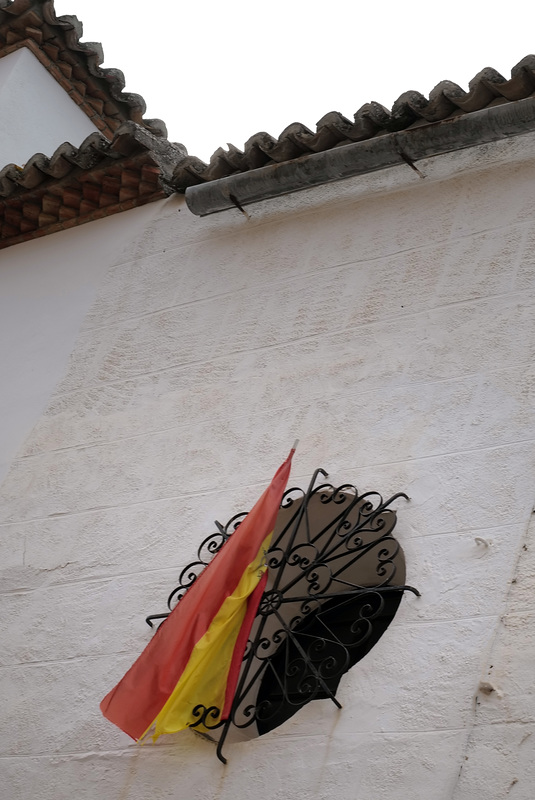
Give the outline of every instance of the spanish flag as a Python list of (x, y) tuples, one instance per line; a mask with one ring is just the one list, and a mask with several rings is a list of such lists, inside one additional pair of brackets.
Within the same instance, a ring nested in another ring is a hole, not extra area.
[(165, 733), (174, 733), (198, 721), (192, 713), (196, 706), (215, 707), (221, 711), (221, 719), (228, 719), (248, 637), (267, 579), (265, 555), (269, 548), (276, 519), (289, 476), (294, 448), (276, 473), (271, 483), (238, 528), (192, 585), (157, 631), (141, 655), (117, 685), (100, 704), (104, 716), (137, 741), (152, 731), (155, 738)]

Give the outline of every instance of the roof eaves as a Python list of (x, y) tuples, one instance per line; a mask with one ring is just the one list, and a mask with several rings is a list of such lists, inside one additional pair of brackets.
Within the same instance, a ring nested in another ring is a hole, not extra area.
[(467, 92), (453, 82), (443, 81), (432, 90), (428, 98), (416, 91), (405, 92), (396, 101), (390, 111), (376, 101), (365, 104), (355, 113), (353, 121), (334, 111), (327, 114), (318, 122), (315, 133), (300, 123), (294, 123), (286, 128), (277, 139), (264, 132), (253, 135), (246, 143), (242, 151), (233, 146), (216, 150), (208, 164), (193, 156), (181, 161), (174, 173), (174, 186), (177, 191), (186, 191), (191, 187), (271, 166), (287, 163), (293, 160), (362, 142), (369, 142), (386, 135), (420, 128), (428, 124), (440, 123), (502, 104), (508, 104), (527, 99), (535, 92), (535, 55), (528, 55), (512, 68), (510, 79), (506, 79), (494, 69), (487, 68), (478, 73), (470, 82)]
[(92, 133), (78, 149), (67, 143), (62, 144), (50, 158), (36, 153), (23, 168), (12, 164), (0, 170), (0, 248), (38, 237), (164, 198), (174, 191), (171, 185), (173, 168), (187, 155), (184, 147), (154, 136), (136, 123), (126, 121), (117, 131), (111, 142), (98, 133)]
[[(535, 130), (535, 96), (521, 100), (490, 105), (478, 111), (455, 116), (448, 119), (378, 136), (372, 139), (348, 144), (281, 163), (264, 166), (254, 170), (234, 174), (209, 182), (189, 186), (185, 193), (187, 205), (194, 214), (201, 216), (292, 193), (304, 189), (372, 172), (405, 163), (423, 177), (416, 164), (420, 160), (519, 135)], [(190, 159), (185, 159), (175, 170), (182, 175), (190, 166)]]

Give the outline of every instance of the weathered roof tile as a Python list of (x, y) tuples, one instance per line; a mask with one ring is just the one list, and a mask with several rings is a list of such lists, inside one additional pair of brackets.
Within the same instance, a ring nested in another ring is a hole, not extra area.
[(173, 168), (186, 156), (185, 148), (154, 136), (136, 123), (130, 121), (122, 124), (111, 141), (94, 132), (77, 149), (68, 143), (61, 145), (50, 159), (42, 154), (35, 154), (23, 168), (12, 164), (0, 169), (0, 248), (140, 205), (164, 197), (172, 192), (171, 181)]
[(322, 152), (342, 145), (365, 140), (387, 133), (402, 131), (425, 124), (434, 124), (462, 114), (468, 114), (502, 102), (513, 102), (527, 98), (535, 92), (535, 55), (528, 55), (511, 70), (511, 78), (507, 79), (494, 69), (486, 67), (474, 77), (466, 91), (453, 82), (443, 81), (433, 88), (428, 98), (416, 91), (407, 91), (398, 98), (390, 111), (376, 102), (367, 103), (357, 111), (352, 122), (337, 112), (330, 112), (320, 119), (314, 133), (299, 123), (290, 124), (277, 139), (265, 132), (256, 133), (245, 144), (243, 152), (232, 146), (232, 153), (219, 148), (207, 164), (192, 156), (182, 160), (175, 170), (173, 179), (176, 190), (184, 191), (187, 187), (314, 153)]
[(427, 97), (417, 91), (405, 91), (389, 110), (375, 101), (363, 105), (350, 120), (334, 110), (321, 117), (314, 131), (299, 122), (292, 123), (276, 138), (265, 132), (257, 132), (245, 143), (243, 151), (232, 145), (215, 150), (208, 164), (188, 154), (183, 146), (168, 143), (162, 121), (144, 119), (145, 104), (141, 96), (124, 91), (124, 75), (119, 69), (102, 69), (103, 53), (100, 43), (81, 43), (82, 25), (75, 16), (56, 17), (53, 0), (0, 0), (0, 57), (26, 45), (99, 128), (77, 148), (65, 142), (50, 158), (36, 153), (23, 168), (9, 164), (0, 171), (0, 247), (133, 207), (188, 187), (300, 158), (397, 132), (436, 124), (499, 104), (522, 101), (535, 93), (535, 55), (528, 55), (513, 67), (509, 80), (490, 67), (476, 74), (466, 91), (451, 81), (441, 81)]
[[(117, 128), (125, 121), (134, 121), (156, 135), (167, 136), (165, 124), (160, 120), (143, 119), (146, 108), (145, 102), (140, 95), (124, 91), (125, 82), (123, 73), (117, 69), (101, 67), (104, 57), (102, 47), (99, 43), (80, 42), (83, 30), (82, 23), (74, 16), (56, 16), (53, 0), (0, 0), (0, 58), (23, 46), (29, 48), (97, 126), (110, 140)], [(98, 122), (94, 118), (95, 113), (98, 117)]]

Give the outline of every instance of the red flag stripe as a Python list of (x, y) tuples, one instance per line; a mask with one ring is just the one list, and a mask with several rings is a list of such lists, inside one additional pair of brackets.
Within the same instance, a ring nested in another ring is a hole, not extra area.
[(209, 565), (203, 571), (158, 630), (141, 655), (118, 684), (101, 702), (102, 714), (137, 741), (144, 734), (154, 721), (175, 688), (197, 642), (203, 637), (226, 598), (234, 592), (247, 566), (253, 562), (264, 539), (273, 529), (282, 497), (289, 475), (293, 449), (257, 503)]

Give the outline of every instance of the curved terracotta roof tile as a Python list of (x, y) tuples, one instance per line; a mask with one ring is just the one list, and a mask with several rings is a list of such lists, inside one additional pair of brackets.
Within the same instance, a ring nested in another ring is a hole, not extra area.
[(0, 0), (0, 58), (23, 46), (28, 47), (99, 129), (110, 139), (121, 123), (130, 119), (159, 136), (167, 136), (166, 125), (160, 120), (143, 118), (146, 108), (145, 101), (140, 95), (124, 91), (125, 81), (123, 73), (118, 69), (100, 67), (104, 59), (102, 46), (98, 43), (80, 42), (84, 27), (76, 16), (56, 16), (53, 0)]
[(315, 133), (299, 123), (290, 124), (277, 139), (265, 132), (256, 133), (246, 142), (243, 151), (231, 145), (227, 151), (219, 147), (207, 164), (194, 157), (187, 157), (175, 168), (173, 179), (175, 188), (183, 192), (187, 187), (268, 165), (331, 149), (338, 146), (372, 138), (379, 135), (404, 130), (421, 125), (438, 123), (448, 118), (481, 110), (493, 104), (522, 100), (535, 93), (535, 55), (528, 55), (514, 66), (509, 80), (492, 68), (485, 68), (470, 81), (468, 91), (449, 81), (441, 81), (430, 93), (429, 98), (416, 91), (407, 91), (398, 98), (390, 111), (377, 102), (366, 103), (356, 113), (353, 121), (334, 111), (327, 114), (318, 122)]
[(0, 170), (0, 248), (31, 239), (135, 207), (164, 197), (174, 191), (171, 182), (173, 169), (186, 155), (185, 148), (155, 136), (136, 123), (128, 120), (119, 127), (111, 141), (97, 132), (90, 134), (78, 149), (67, 143), (62, 144), (50, 158), (40, 153), (36, 154), (22, 167), (11, 164)]
[(335, 110), (324, 115), (313, 130), (298, 122), (290, 124), (277, 138), (260, 131), (249, 138), (242, 150), (232, 145), (216, 150), (208, 164), (188, 154), (183, 146), (167, 142), (165, 125), (159, 120), (144, 120), (145, 102), (141, 96), (124, 91), (124, 75), (119, 69), (102, 68), (103, 56), (101, 44), (81, 42), (82, 25), (75, 16), (56, 16), (53, 0), (0, 0), (0, 57), (27, 46), (96, 125), (100, 133), (93, 133), (77, 148), (65, 142), (51, 157), (36, 153), (23, 168), (10, 164), (0, 171), (0, 247), (132, 207), (199, 184), (277, 164), (399, 131), (433, 125), (492, 106), (526, 99), (535, 93), (535, 55), (528, 55), (513, 67), (509, 80), (492, 68), (483, 69), (470, 82), (467, 92), (451, 81), (442, 81), (433, 88), (428, 98), (416, 91), (405, 91), (389, 110), (377, 102), (365, 103), (350, 120)]

